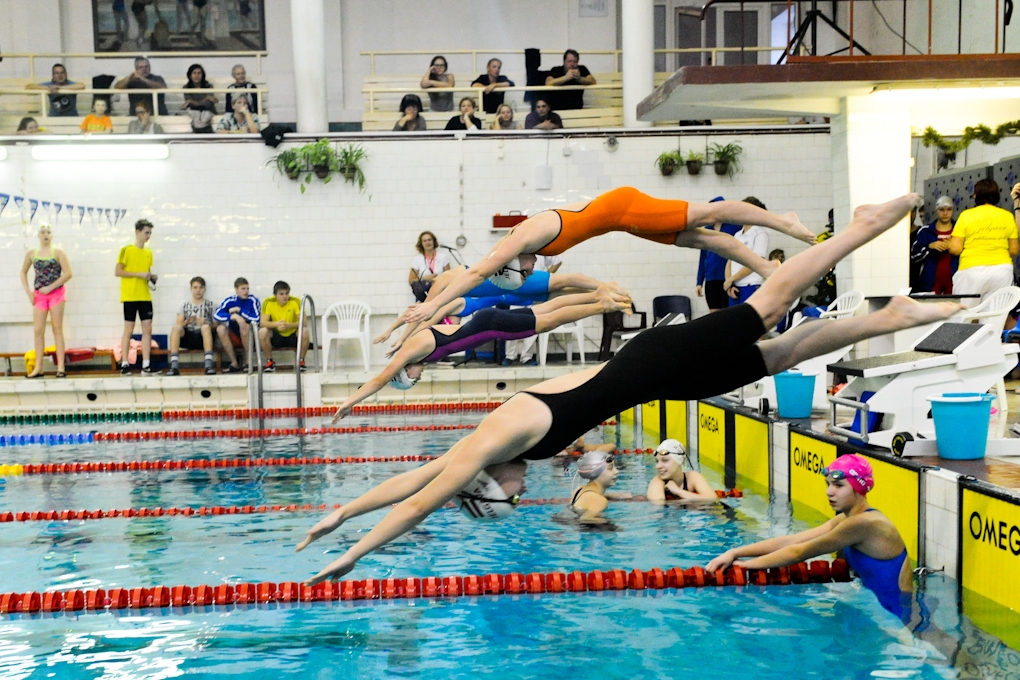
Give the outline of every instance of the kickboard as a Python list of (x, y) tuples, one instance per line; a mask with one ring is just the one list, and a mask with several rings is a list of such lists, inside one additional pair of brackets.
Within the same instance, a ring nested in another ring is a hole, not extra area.
[(893, 365), (910, 363), (942, 356), (942, 353), (912, 351), (853, 360), (827, 365), (828, 372), (839, 372), (849, 376), (863, 377), (865, 370)]
[(980, 324), (943, 323), (913, 348), (918, 352), (928, 352), (940, 354), (950, 354), (968, 339), (983, 328)]

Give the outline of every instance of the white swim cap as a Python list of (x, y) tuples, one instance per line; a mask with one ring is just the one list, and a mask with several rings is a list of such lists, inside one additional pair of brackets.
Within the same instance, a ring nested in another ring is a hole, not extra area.
[(519, 500), (519, 495), (509, 496), (499, 483), (483, 470), (476, 477), (471, 483), (455, 496), (454, 500), (461, 512), (472, 519), (487, 520), (501, 519), (510, 516), (514, 511)]
[(591, 480), (597, 479), (604, 473), (609, 464), (613, 462), (613, 455), (603, 450), (593, 450), (582, 455), (578, 461), (577, 468), (577, 475), (584, 479)]
[(667, 455), (682, 467), (686, 458), (686, 452), (683, 446), (678, 440), (672, 439), (667, 439), (662, 441), (655, 451), (656, 455), (664, 454)]
[(525, 278), (522, 271), (519, 258), (515, 257), (488, 279), (494, 285), (505, 290), (514, 290), (519, 288), (523, 283)]
[(417, 379), (411, 379), (408, 375), (405, 366), (393, 377), (389, 383), (390, 386), (396, 389), (403, 390), (408, 390), (415, 386), (418, 381)]

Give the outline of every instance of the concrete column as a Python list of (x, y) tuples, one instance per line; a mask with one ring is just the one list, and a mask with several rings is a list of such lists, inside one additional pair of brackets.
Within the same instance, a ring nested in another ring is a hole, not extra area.
[(328, 116), (326, 92), (325, 43), (324, 28), (325, 24), (324, 9), (324, 0), (291, 0), (291, 18), (294, 60), (294, 77), (297, 129), (299, 133), (328, 133)]
[[(833, 118), (831, 135), (833, 172), (834, 214), (837, 232), (850, 222), (853, 209), (863, 204), (884, 202), (910, 191), (911, 139), (910, 110), (901, 102), (883, 101), (873, 96), (846, 97), (842, 114)], [(907, 218), (884, 234), (847, 257), (836, 267), (837, 283), (839, 293), (857, 290), (867, 295), (892, 295), (909, 285), (909, 230)]]
[(654, 90), (654, 23), (653, 0), (622, 0), (622, 48), (623, 106), (624, 110), (623, 117), (625, 127), (651, 127), (651, 122), (638, 121), (636, 111), (637, 104)]

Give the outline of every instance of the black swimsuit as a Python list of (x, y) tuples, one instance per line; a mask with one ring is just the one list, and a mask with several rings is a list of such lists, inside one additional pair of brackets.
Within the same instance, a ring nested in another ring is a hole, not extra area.
[(436, 348), (422, 361), (427, 363), (440, 361), (451, 354), (475, 348), (491, 340), (514, 340), (534, 336), (536, 332), (536, 317), (530, 308), (507, 310), (488, 308), (476, 312), (467, 323), (463, 324), (453, 334), (445, 334), (430, 328), (435, 340)]
[[(664, 483), (664, 491), (665, 499), (668, 500), (680, 499), (680, 496), (673, 493), (667, 488), (666, 488)], [(683, 475), (683, 480), (682, 491), (688, 491), (688, 484), (686, 472)]]
[(606, 419), (638, 404), (660, 399), (679, 400), (696, 400), (716, 396), (750, 383), (766, 375), (767, 369), (756, 343), (766, 330), (756, 310), (747, 304), (740, 304), (681, 325), (652, 328), (638, 334), (591, 379), (568, 391), (550, 394), (523, 392), (545, 404), (551, 412), (552, 424), (543, 438), (531, 449), (517, 457), (526, 461), (553, 457), (586, 432)]

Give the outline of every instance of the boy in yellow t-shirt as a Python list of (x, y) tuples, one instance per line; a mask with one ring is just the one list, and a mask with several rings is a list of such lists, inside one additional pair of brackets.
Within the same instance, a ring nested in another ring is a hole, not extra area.
[(107, 108), (107, 104), (105, 100), (97, 98), (93, 103), (93, 113), (85, 117), (80, 126), (81, 133), (113, 133), (112, 119), (106, 114)]
[(999, 187), (993, 180), (985, 179), (974, 184), (974, 195), (976, 207), (961, 212), (950, 237), (949, 253), (959, 256), (959, 269), (953, 277), (953, 293), (986, 295), (1002, 288), (1013, 285), (1013, 257), (1020, 253), (1017, 224), (1014, 215), (995, 206), (999, 201)]
[[(275, 372), (275, 363), (272, 357), (272, 349), (277, 348), (288, 348), (297, 349), (298, 345), (297, 329), (301, 311), (299, 301), (290, 297), (290, 286), (284, 281), (279, 281), (274, 284), (274, 297), (266, 299), (263, 303), (261, 327), (259, 331), (259, 338), (262, 349), (267, 358), (265, 372)], [(306, 322), (302, 333), (300, 355), (300, 369), (303, 373), (306, 369), (305, 356), (310, 346), (310, 333)]]
[(150, 365), (153, 308), (150, 284), (154, 287), (158, 277), (151, 270), (153, 263), (153, 253), (144, 246), (151, 237), (153, 226), (148, 220), (140, 219), (135, 224), (135, 243), (120, 249), (114, 275), (121, 278), (121, 302), (123, 303), (124, 323), (122, 342), (121, 375), (131, 375), (128, 360), (131, 336), (134, 330), (136, 316), (140, 319), (142, 330), (142, 375), (153, 375)]

